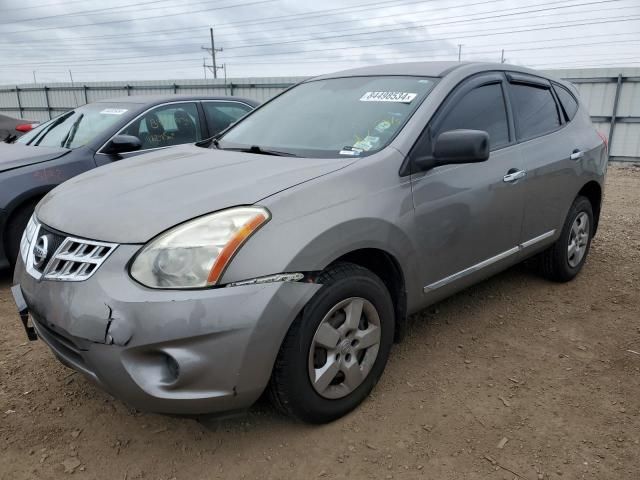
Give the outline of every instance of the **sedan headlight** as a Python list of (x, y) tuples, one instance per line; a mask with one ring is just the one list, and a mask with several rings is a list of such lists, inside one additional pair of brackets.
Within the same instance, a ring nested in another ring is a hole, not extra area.
[(132, 277), (142, 284), (152, 288), (201, 288), (217, 284), (232, 258), (248, 238), (270, 219), (270, 213), (263, 207), (237, 207), (194, 219), (171, 229), (152, 240), (139, 252), (131, 266), (130, 272)]

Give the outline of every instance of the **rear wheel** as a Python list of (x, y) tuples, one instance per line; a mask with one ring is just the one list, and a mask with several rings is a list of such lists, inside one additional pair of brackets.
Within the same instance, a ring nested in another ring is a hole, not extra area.
[(564, 224), (561, 235), (557, 241), (547, 250), (541, 254), (540, 259), (542, 273), (548, 278), (555, 281), (564, 282), (571, 280), (578, 274), (584, 264), (590, 248), (594, 225), (592, 205), (586, 197), (580, 196), (574, 200)]
[(377, 382), (385, 367), (393, 340), (394, 322), (393, 304), (390, 295), (382, 281), (370, 271), (355, 264), (343, 263), (331, 267), (320, 276), (318, 282), (324, 285), (308, 303), (287, 334), (276, 361), (270, 385), (270, 395), (275, 405), (285, 413), (310, 423), (325, 423), (341, 417), (356, 407), (366, 398)]

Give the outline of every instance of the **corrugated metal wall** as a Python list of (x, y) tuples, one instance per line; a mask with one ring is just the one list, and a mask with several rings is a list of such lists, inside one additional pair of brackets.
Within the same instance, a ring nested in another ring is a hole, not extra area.
[(226, 81), (221, 79), (205, 81), (201, 80), (178, 80), (127, 82), (91, 82), (80, 84), (63, 83), (8, 86), (0, 87), (0, 113), (19, 118), (40, 121), (45, 121), (77, 106), (103, 99), (133, 95), (167, 95), (176, 93), (181, 94), (206, 95), (234, 95), (261, 101), (267, 100), (290, 85), (303, 79), (305, 77), (273, 77), (240, 78)]
[(610, 159), (622, 161), (636, 161), (640, 159), (640, 68), (605, 69), (599, 68), (591, 69), (579, 69), (547, 71), (553, 75), (571, 81), (579, 90), (581, 98), (588, 107), (593, 121), (597, 128), (610, 139)]
[[(0, 112), (11, 116), (33, 120), (44, 121), (78, 105), (106, 98), (145, 94), (172, 94), (235, 95), (262, 101), (266, 100), (304, 77), (255, 77), (228, 80), (226, 84), (222, 79), (205, 81), (201, 80), (180, 80), (125, 82), (92, 82), (72, 87), (71, 83), (60, 83), (45, 85), (24, 85), (0, 87)], [(547, 72), (573, 82), (580, 92), (581, 97), (588, 107), (593, 120), (599, 130), (610, 138), (610, 153), (612, 160), (640, 160), (640, 68), (624, 68), (620, 69), (585, 69), (555, 70)]]

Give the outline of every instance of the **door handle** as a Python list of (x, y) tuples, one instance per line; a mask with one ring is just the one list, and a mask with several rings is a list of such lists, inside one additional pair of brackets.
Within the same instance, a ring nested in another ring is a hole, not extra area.
[(511, 183), (523, 178), (527, 176), (527, 172), (523, 170), (514, 170), (512, 169), (503, 177), (503, 181), (507, 183)]
[(572, 160), (578, 160), (584, 157), (584, 152), (578, 149), (576, 149), (571, 153), (570, 158)]

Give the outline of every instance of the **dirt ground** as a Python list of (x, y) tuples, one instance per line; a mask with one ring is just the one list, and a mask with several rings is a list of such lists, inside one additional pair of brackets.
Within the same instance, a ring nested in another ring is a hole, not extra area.
[(170, 417), (133, 411), (58, 363), (42, 342), (27, 342), (9, 295), (10, 274), (0, 272), (0, 478), (14, 480), (30, 478), (171, 479), (391, 478), (396, 479), (636, 479), (640, 473), (640, 167), (610, 167), (602, 222), (585, 268), (577, 280), (563, 285), (546, 282), (524, 267), (515, 268), (412, 317), (408, 338), (394, 348), (388, 368), (371, 396), (355, 413), (326, 426), (306, 426), (280, 416), (264, 401), (245, 414), (227, 419)]

